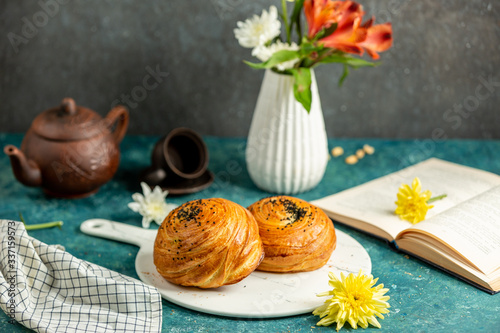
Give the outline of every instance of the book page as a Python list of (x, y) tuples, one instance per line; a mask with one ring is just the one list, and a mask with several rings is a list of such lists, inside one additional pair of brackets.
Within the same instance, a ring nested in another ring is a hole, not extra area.
[(431, 234), (437, 237), (442, 241), (452, 247), (476, 266), (485, 274), (489, 274), (500, 267), (500, 185), (440, 214), (433, 217), (414, 226), (404, 233), (409, 233), (414, 230), (422, 230)]
[[(327, 197), (310, 202), (324, 210), (331, 217), (334, 213), (339, 222), (351, 225), (348, 220), (352, 219), (368, 223), (384, 231), (390, 236), (389, 240), (394, 240), (399, 232), (413, 225), (409, 222), (402, 220), (394, 213), (396, 207), (395, 203), (399, 187), (404, 183), (410, 185), (415, 177), (419, 177), (423, 190), (430, 190), (433, 196), (444, 194), (448, 195), (445, 199), (434, 202), (434, 207), (428, 211), (427, 219), (494, 187), (500, 184), (500, 177), (492, 173), (433, 158), (391, 174)], [(343, 219), (337, 216), (348, 217)]]

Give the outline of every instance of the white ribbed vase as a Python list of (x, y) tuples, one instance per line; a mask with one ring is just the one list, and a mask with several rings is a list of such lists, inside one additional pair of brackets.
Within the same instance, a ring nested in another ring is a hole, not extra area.
[(295, 194), (312, 189), (320, 182), (324, 174), (328, 159), (327, 136), (314, 72), (311, 70), (312, 82), (311, 86), (312, 96), (312, 103), (309, 115), (300, 103), (296, 101), (293, 91), (294, 79), (291, 75), (278, 74), (268, 69), (265, 73), (254, 112), (247, 143), (246, 152), (246, 158), (247, 168), (251, 178), (256, 185), (265, 191), (282, 194)]

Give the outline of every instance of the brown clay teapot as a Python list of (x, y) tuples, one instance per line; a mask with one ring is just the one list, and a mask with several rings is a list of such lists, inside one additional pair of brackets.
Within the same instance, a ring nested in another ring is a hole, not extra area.
[(76, 105), (74, 100), (66, 97), (58, 107), (47, 110), (38, 115), (33, 121), (22, 142), (20, 150), (12, 145), (5, 146), (4, 151), (10, 158), (14, 174), (18, 181), (27, 186), (40, 186), (49, 195), (58, 197), (75, 198), (87, 196), (97, 192), (98, 188), (111, 179), (118, 168), (120, 156), (119, 145), (125, 134), (128, 126), (129, 117), (127, 109), (122, 106), (115, 106), (104, 119), (92, 110)]

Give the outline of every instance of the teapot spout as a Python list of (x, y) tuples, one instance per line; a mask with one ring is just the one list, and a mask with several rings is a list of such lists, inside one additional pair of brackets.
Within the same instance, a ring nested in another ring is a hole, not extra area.
[(27, 186), (40, 186), (42, 183), (41, 171), (35, 162), (27, 159), (22, 151), (12, 145), (6, 145), (4, 149), (5, 154), (9, 156), (14, 175), (18, 181)]

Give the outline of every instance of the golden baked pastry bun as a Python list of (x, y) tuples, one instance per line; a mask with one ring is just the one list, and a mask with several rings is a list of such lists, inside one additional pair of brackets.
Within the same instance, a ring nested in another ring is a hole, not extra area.
[(178, 207), (167, 216), (159, 228), (154, 245), (154, 263), (159, 273), (167, 280), (175, 284), (203, 288), (214, 288), (239, 282), (255, 270), (263, 258), (264, 254), (257, 224), (251, 213), (243, 207), (226, 199), (215, 198), (197, 200), (188, 202)]
[(327, 263), (336, 246), (336, 236), (333, 223), (321, 209), (303, 200), (288, 196), (275, 196), (262, 199), (248, 207), (249, 211), (253, 214), (258, 224), (260, 236), (264, 245), (265, 258), (256, 270), (274, 272), (296, 272), (316, 270)]

